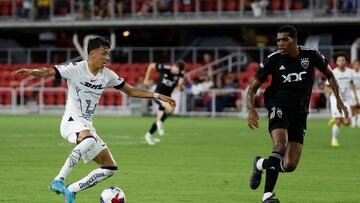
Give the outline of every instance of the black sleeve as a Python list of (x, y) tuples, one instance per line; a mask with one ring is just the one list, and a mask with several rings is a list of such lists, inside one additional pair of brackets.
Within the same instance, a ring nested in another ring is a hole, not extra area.
[(162, 64), (158, 64), (158, 62), (155, 66), (156, 70), (160, 72), (162, 72), (164, 69), (164, 65)]
[(55, 67), (53, 67), (55, 71), (56, 75), (55, 73), (55, 78), (59, 80), (60, 79), (62, 78), (60, 73), (58, 69)]
[(116, 88), (114, 89), (120, 90), (124, 87), (125, 83), (125, 81), (123, 81), (118, 85), (113, 87)]
[(313, 56), (315, 62), (314, 63), (315, 66), (319, 71), (324, 72), (326, 69), (328, 65), (328, 61), (327, 60), (320, 52), (316, 51), (314, 51)]
[(260, 82), (264, 82), (267, 78), (272, 72), (273, 66), (271, 63), (271, 58), (267, 57), (261, 64), (260, 62), (259, 68), (256, 74), (255, 78), (259, 80)]

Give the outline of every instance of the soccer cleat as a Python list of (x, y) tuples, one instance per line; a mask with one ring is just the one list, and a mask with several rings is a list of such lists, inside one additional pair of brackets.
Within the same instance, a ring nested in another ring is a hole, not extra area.
[(254, 190), (258, 188), (261, 182), (262, 176), (262, 171), (257, 169), (257, 161), (262, 158), (260, 156), (256, 156), (253, 162), (253, 172), (250, 178), (250, 188)]
[(335, 120), (336, 119), (333, 118), (329, 119), (328, 124), (329, 127), (331, 127), (335, 124)]
[(160, 142), (162, 140), (159, 138), (153, 138), (153, 141), (156, 143)]
[(61, 179), (57, 179), (56, 181), (56, 179), (52, 181), (49, 186), (50, 189), (57, 194), (61, 194), (64, 186), (64, 181)]
[(63, 192), (65, 200), (65, 203), (73, 203), (75, 199), (75, 193), (72, 192), (68, 190), (68, 186), (64, 187), (66, 186), (63, 187)]
[(164, 136), (164, 129), (163, 122), (162, 121), (158, 121), (156, 122), (158, 134), (161, 136)]
[(331, 142), (331, 146), (334, 147), (339, 147), (340, 146), (338, 140), (332, 140)]
[(275, 197), (275, 192), (273, 195), (261, 202), (264, 203), (280, 203), (279, 199)]
[(154, 145), (157, 143), (152, 139), (152, 135), (150, 133), (146, 133), (145, 137), (145, 141), (146, 141), (148, 145)]

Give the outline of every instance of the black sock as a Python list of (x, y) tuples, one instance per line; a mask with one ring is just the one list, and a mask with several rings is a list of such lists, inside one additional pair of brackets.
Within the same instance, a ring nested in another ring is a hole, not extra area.
[(155, 122), (154, 122), (151, 127), (149, 131), (150, 134), (152, 134), (157, 130), (157, 126)]
[(168, 116), (169, 115), (164, 112), (160, 120), (163, 122), (165, 121)]
[(283, 172), (282, 161), (282, 157), (283, 157), (280, 153), (276, 152), (273, 152), (266, 161), (266, 158), (263, 163), (263, 168), (266, 169), (266, 175), (265, 188), (264, 192), (273, 192), (274, 188), (276, 184), (279, 172)]

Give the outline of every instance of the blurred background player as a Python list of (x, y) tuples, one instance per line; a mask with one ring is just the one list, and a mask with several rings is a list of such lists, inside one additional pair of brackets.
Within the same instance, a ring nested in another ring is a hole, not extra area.
[[(185, 61), (178, 61), (172, 65), (168, 65), (152, 63), (148, 66), (145, 77), (144, 82), (145, 87), (150, 85), (150, 80), (151, 72), (155, 70), (160, 73), (155, 91), (157, 93), (165, 95), (170, 96), (177, 85), (182, 92), (184, 88), (184, 73)], [(150, 145), (154, 145), (160, 139), (154, 139), (152, 135), (157, 129), (159, 135), (162, 136), (164, 135), (164, 122), (171, 112), (168, 111), (167, 103), (162, 102), (159, 100), (155, 99), (155, 101), (159, 106), (156, 116), (156, 121), (152, 125), (148, 132), (146, 133), (145, 138), (146, 142)]]
[[(89, 55), (89, 60), (85, 61), (75, 62), (64, 65), (57, 65), (53, 68), (26, 69), (22, 68), (11, 73), (12, 76), (21, 75), (31, 75), (37, 77), (46, 77), (53, 76), (67, 79), (68, 88), (69, 90), (65, 112), (63, 116), (60, 129), (62, 137), (69, 142), (76, 145), (65, 162), (59, 173), (54, 179), (50, 185), (50, 189), (58, 194), (62, 193), (65, 197), (65, 203), (73, 203), (76, 193), (91, 187), (115, 174), (117, 170), (117, 165), (110, 151), (105, 143), (101, 140), (93, 126), (92, 120), (98, 106), (101, 95), (105, 88), (110, 87), (120, 90), (132, 97), (149, 98), (156, 98), (171, 103), (173, 106), (175, 101), (169, 97), (156, 93), (149, 92), (127, 85), (124, 80), (111, 70), (105, 67), (109, 60), (110, 42), (101, 37), (90, 39), (87, 50)], [(85, 177), (67, 186), (63, 183), (65, 179), (82, 157), (85, 163), (87, 163), (93, 160), (101, 167), (93, 170)]]
[[(356, 127), (360, 127), (360, 105), (356, 105), (356, 99), (354, 94), (351, 90), (351, 106), (352, 110), (351, 125), (353, 128)], [(355, 60), (352, 65), (354, 73), (354, 78), (353, 82), (355, 86), (357, 95), (358, 101), (360, 100), (360, 64), (359, 60)]]
[(258, 188), (261, 182), (262, 171), (266, 168), (266, 175), (265, 188), (262, 203), (278, 203), (280, 202), (273, 192), (276, 184), (279, 172), (293, 172), (299, 163), (303, 147), (303, 143), (306, 130), (307, 116), (309, 112), (309, 105), (313, 84), (315, 67), (326, 76), (335, 94), (337, 104), (339, 111), (347, 111), (342, 101), (338, 91), (338, 86), (334, 76), (331, 71), (324, 56), (315, 50), (297, 45), (297, 30), (292, 26), (287, 25), (281, 27), (277, 32), (277, 44), (278, 50), (270, 54), (261, 64), (256, 74), (256, 78), (251, 84), (248, 91), (248, 124), (251, 129), (259, 127), (259, 117), (255, 109), (255, 96), (258, 89), (266, 80), (269, 75), (272, 75), (272, 82), (265, 92), (265, 105), (268, 111), (269, 123), (268, 129), (272, 139), (272, 154), (266, 159), (259, 156), (255, 157), (253, 164), (253, 172), (250, 181), (250, 188), (254, 190)]
[(349, 118), (345, 118), (343, 114), (339, 112), (336, 105), (337, 105), (336, 99), (331, 88), (330, 87), (328, 81), (325, 86), (325, 91), (330, 93), (330, 104), (332, 117), (335, 121), (330, 125), (332, 128), (332, 132), (331, 147), (339, 147), (338, 137), (340, 132), (340, 128), (341, 124), (348, 126), (351, 122), (350, 117), (352, 116), (351, 112), (350, 103), (351, 101), (350, 92), (353, 92), (355, 96), (355, 105), (358, 105), (358, 100), (354, 83), (354, 71), (347, 66), (347, 55), (344, 53), (338, 53), (334, 55), (334, 60), (337, 66), (333, 69), (333, 73), (338, 83), (339, 87), (340, 94), (343, 100), (345, 105), (349, 112)]

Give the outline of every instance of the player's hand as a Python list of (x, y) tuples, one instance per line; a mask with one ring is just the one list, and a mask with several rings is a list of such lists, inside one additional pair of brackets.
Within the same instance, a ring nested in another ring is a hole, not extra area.
[(17, 75), (31, 75), (32, 71), (32, 69), (21, 68), (21, 69), (11, 72), (10, 75), (13, 77)]
[(342, 100), (337, 100), (337, 109), (338, 109), (340, 113), (344, 113), (345, 114), (345, 118), (349, 118), (349, 114), (348, 110), (344, 104)]
[(148, 80), (144, 80), (143, 83), (145, 87), (149, 88), (150, 86), (150, 81)]
[(248, 114), (248, 124), (249, 128), (254, 129), (254, 128), (258, 128), (259, 126), (259, 117), (256, 111), (254, 110), (250, 110)]
[(159, 99), (165, 102), (167, 102), (172, 106), (170, 107), (175, 108), (176, 104), (176, 102), (173, 98), (163, 95), (160, 94)]

